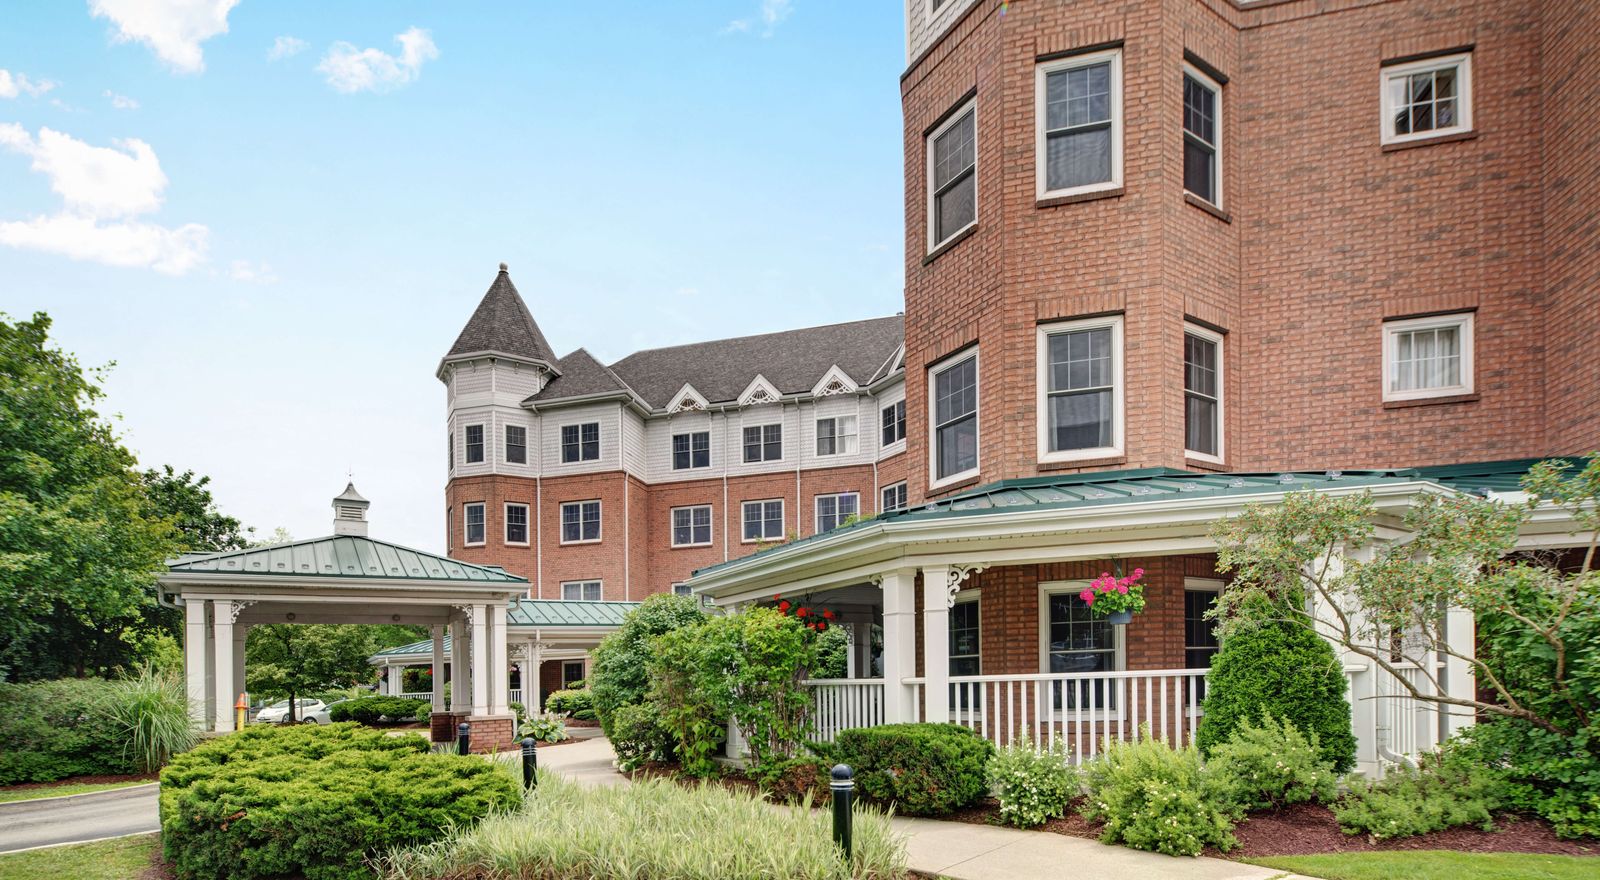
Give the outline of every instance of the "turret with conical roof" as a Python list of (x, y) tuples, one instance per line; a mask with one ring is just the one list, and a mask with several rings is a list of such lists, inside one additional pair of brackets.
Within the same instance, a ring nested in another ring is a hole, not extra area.
[(528, 363), (555, 374), (557, 358), (509, 276), (507, 264), (502, 262), (497, 275), (472, 315), (441, 363), (440, 372), (442, 379), (445, 366), (453, 362), (489, 357), (501, 357)]

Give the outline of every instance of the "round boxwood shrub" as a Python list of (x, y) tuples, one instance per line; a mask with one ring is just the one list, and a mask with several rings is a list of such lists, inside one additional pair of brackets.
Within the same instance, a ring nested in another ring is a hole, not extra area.
[(1317, 738), (1319, 756), (1341, 773), (1354, 767), (1356, 746), (1346, 694), (1346, 679), (1330, 644), (1306, 627), (1291, 622), (1279, 622), (1240, 632), (1225, 640), (1211, 667), (1196, 743), (1208, 758), (1217, 746), (1231, 739), (1242, 724), (1262, 718), (1264, 714), (1290, 723), (1301, 732)]
[(587, 689), (568, 689), (556, 691), (550, 695), (545, 705), (546, 711), (567, 716), (576, 720), (586, 720), (591, 721), (595, 719), (593, 693)]
[(946, 815), (987, 795), (986, 766), (995, 753), (993, 745), (968, 728), (948, 723), (895, 724), (841, 731), (829, 753), (833, 760), (852, 766), (859, 788), (870, 797), (883, 801), (893, 801), (901, 813), (917, 815)]
[(163, 851), (180, 876), (191, 878), (267, 878), (302, 875), (309, 880), (349, 880), (372, 877), (366, 858), (390, 847), (428, 842), (521, 802), (520, 786), (504, 768), (476, 757), (431, 754), (423, 737), (393, 736), (347, 723), (324, 726), (257, 727), (211, 741), (174, 759), (162, 773), (160, 808)]
[(427, 700), (389, 696), (371, 696), (348, 700), (332, 706), (329, 711), (330, 721), (354, 721), (367, 726), (375, 726), (385, 717), (392, 723), (425, 716), (431, 709), (431, 703)]

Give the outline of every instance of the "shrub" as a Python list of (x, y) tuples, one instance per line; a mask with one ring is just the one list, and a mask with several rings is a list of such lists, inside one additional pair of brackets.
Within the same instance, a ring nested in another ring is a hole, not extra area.
[(671, 753), (671, 736), (660, 724), (655, 710), (650, 706), (639, 704), (619, 707), (612, 719), (612, 733), (609, 737), (621, 770), (632, 771), (649, 762), (669, 760)]
[(1345, 834), (1364, 834), (1378, 840), (1416, 835), (1468, 824), (1492, 831), (1492, 813), (1502, 806), (1501, 783), (1492, 773), (1473, 765), (1465, 756), (1448, 749), (1425, 755), (1417, 767), (1402, 766), (1394, 768), (1379, 782), (1352, 778), (1349, 791), (1334, 804), (1333, 812)]
[(866, 795), (884, 801), (893, 801), (900, 812), (916, 815), (944, 815), (978, 800), (987, 793), (985, 767), (994, 754), (994, 746), (970, 729), (953, 724), (916, 723), (887, 725), (840, 731), (830, 752), (834, 759), (853, 767), (857, 784)]
[(128, 747), (127, 731), (111, 721), (114, 684), (98, 679), (66, 679), (22, 684), (0, 684), (0, 785), (49, 782), (73, 776), (133, 774), (141, 769), (136, 755)]
[(694, 598), (657, 593), (649, 597), (637, 608), (630, 612), (618, 630), (605, 637), (594, 651), (588, 682), (597, 716), (607, 737), (614, 738), (613, 717), (621, 706), (643, 703), (650, 684), (647, 671), (650, 639), (679, 627), (697, 623), (705, 619), (705, 615)]
[(431, 703), (426, 700), (388, 696), (369, 696), (345, 701), (333, 706), (328, 713), (332, 721), (353, 721), (369, 726), (376, 726), (382, 718), (388, 718), (392, 723), (419, 717), (431, 711)]
[(174, 759), (162, 774), (160, 805), (163, 851), (180, 876), (193, 878), (265, 878), (299, 874), (310, 880), (336, 880), (372, 876), (364, 861), (371, 854), (393, 846), (423, 843), (439, 837), (451, 827), (470, 824), (496, 811), (509, 810), (520, 801), (520, 787), (504, 769), (477, 757), (428, 754), (428, 743), (420, 737), (393, 737), (348, 723), (325, 726), (257, 727), (208, 742)]
[(1332, 764), (1337, 773), (1354, 767), (1356, 742), (1352, 731), (1350, 707), (1345, 697), (1346, 680), (1330, 644), (1308, 628), (1294, 623), (1275, 622), (1240, 631), (1226, 640), (1214, 659), (1207, 681), (1207, 693), (1195, 743), (1208, 758), (1215, 747), (1229, 740), (1244, 721), (1269, 715), (1292, 723), (1298, 730), (1316, 736), (1321, 759)]
[(1079, 793), (1078, 772), (1069, 762), (1064, 742), (1057, 737), (1041, 750), (1025, 742), (1017, 742), (998, 750), (987, 766), (987, 778), (990, 789), (999, 800), (1001, 821), (1020, 827), (1032, 827), (1040, 825), (1050, 819), (1064, 816), (1071, 802)]
[(905, 876), (905, 853), (882, 812), (858, 805), (854, 813), (852, 859), (845, 861), (831, 840), (831, 816), (822, 810), (775, 810), (761, 799), (712, 785), (689, 787), (656, 778), (630, 786), (585, 787), (541, 770), (537, 796), (528, 798), (518, 813), (489, 818), (471, 830), (459, 831), (436, 843), (392, 852), (380, 862), (381, 875), (389, 880), (440, 880), (465, 877), (555, 880), (717, 880), (752, 877), (780, 880), (889, 880)]
[(652, 681), (648, 694), (648, 702), (660, 726), (670, 737), (673, 751), (682, 771), (692, 776), (709, 776), (716, 772), (715, 755), (726, 736), (726, 726), (730, 708), (723, 697), (724, 687), (713, 679), (728, 674), (708, 653), (713, 629), (726, 635), (726, 627), (707, 621), (666, 633), (651, 640), (648, 670)]
[(552, 715), (543, 715), (531, 716), (521, 725), (520, 737), (532, 737), (536, 740), (551, 743), (563, 742), (570, 738), (561, 719)]
[(774, 800), (780, 802), (801, 802), (809, 797), (817, 803), (829, 796), (830, 767), (814, 757), (801, 757), (771, 763), (753, 774), (761, 790)]
[(1103, 821), (1102, 842), (1174, 855), (1196, 856), (1208, 845), (1225, 851), (1237, 845), (1232, 832), (1233, 809), (1204, 769), (1198, 750), (1192, 746), (1177, 750), (1142, 733), (1141, 739), (1131, 742), (1107, 741), (1105, 753), (1082, 768), (1088, 793), (1083, 812), (1088, 819)]
[(110, 723), (120, 731), (127, 741), (125, 747), (141, 771), (152, 772), (160, 769), (173, 755), (193, 747), (199, 739), (198, 728), (191, 715), (185, 680), (178, 671), (159, 672), (146, 665), (133, 677), (114, 683), (107, 703), (107, 713)]
[(567, 716), (579, 720), (593, 720), (595, 716), (594, 711), (593, 695), (588, 689), (567, 689), (553, 692), (546, 702), (545, 708), (548, 712)]
[(1507, 808), (1535, 814), (1550, 822), (1557, 834), (1564, 837), (1600, 837), (1600, 726), (1600, 721), (1586, 726), (1574, 737), (1564, 737), (1516, 719), (1487, 720), (1465, 730), (1456, 745), (1462, 749), (1463, 758), (1494, 769), (1502, 781), (1501, 793)]
[(1327, 803), (1336, 795), (1336, 777), (1331, 764), (1320, 756), (1316, 733), (1302, 734), (1292, 723), (1265, 715), (1259, 725), (1245, 719), (1228, 741), (1214, 747), (1208, 760), (1208, 770), (1215, 775), (1218, 786), (1234, 805), (1246, 810), (1275, 809), (1292, 804), (1308, 802)]

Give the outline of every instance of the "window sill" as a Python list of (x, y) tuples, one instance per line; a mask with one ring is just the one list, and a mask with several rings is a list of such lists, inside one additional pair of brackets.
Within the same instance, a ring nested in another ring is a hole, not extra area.
[(1205, 458), (1199, 458), (1186, 454), (1185, 459), (1185, 466), (1191, 468), (1222, 473), (1229, 471), (1229, 467), (1225, 462), (1213, 460)]
[(1186, 203), (1201, 210), (1225, 223), (1231, 224), (1231, 214), (1210, 202), (1186, 191), (1183, 196)]
[(576, 546), (597, 544), (602, 543), (602, 539), (592, 539), (573, 541), (560, 541), (557, 546)]
[(468, 542), (463, 544), (463, 548), (473, 548), (482, 547), (486, 546), (485, 542)]
[(524, 542), (506, 541), (503, 545), (513, 547), (520, 547), (525, 548), (531, 546), (530, 542), (522, 541)]
[(670, 545), (670, 549), (675, 550), (679, 550), (702, 549), (714, 546), (712, 542), (681, 545), (677, 544)]
[(740, 543), (743, 545), (749, 545), (773, 547), (780, 546), (788, 542), (787, 536), (777, 538), (741, 539)]
[(1475, 393), (1399, 400), (1388, 400), (1383, 402), (1383, 408), (1386, 410), (1411, 408), (1421, 406), (1442, 405), (1477, 402), (1480, 398), (1480, 394)]
[(1125, 187), (1118, 186), (1113, 188), (1056, 196), (1043, 196), (1037, 199), (1035, 204), (1036, 208), (1047, 208), (1096, 200), (1121, 197), (1125, 191)]
[(899, 441), (888, 446), (880, 447), (878, 458), (879, 462), (905, 453), (907, 449), (905, 441)]
[(974, 222), (939, 245), (925, 255), (921, 262), (924, 267), (928, 265), (976, 233), (978, 229), (978, 224)]
[(1124, 464), (1128, 461), (1125, 455), (1054, 461), (1042, 461), (1038, 463), (1037, 469), (1041, 472), (1051, 472), (1111, 466)]
[(980, 482), (981, 474), (976, 473), (969, 476), (955, 479), (945, 483), (928, 487), (926, 494), (930, 497), (947, 494), (951, 492), (976, 485)]
[(1477, 138), (1477, 132), (1473, 130), (1458, 132), (1411, 140), (1386, 143), (1382, 145), (1381, 151), (1387, 153), (1440, 144), (1471, 140)]

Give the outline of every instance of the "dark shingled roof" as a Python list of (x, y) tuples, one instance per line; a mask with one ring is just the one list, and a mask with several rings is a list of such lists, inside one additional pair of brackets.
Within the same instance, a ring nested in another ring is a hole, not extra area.
[(488, 351), (501, 352), (553, 365), (557, 362), (554, 353), (510, 279), (506, 267), (502, 264), (499, 273), (446, 357)]
[(594, 358), (586, 349), (580, 348), (561, 358), (557, 366), (561, 374), (528, 400), (535, 401), (569, 398), (608, 394), (627, 394), (632, 391), (607, 367)]
[(641, 351), (626, 357), (611, 366), (610, 371), (654, 407), (664, 407), (687, 382), (710, 402), (734, 401), (757, 375), (762, 375), (784, 395), (809, 391), (835, 363), (860, 385), (870, 382), (903, 341), (903, 317), (896, 316)]

